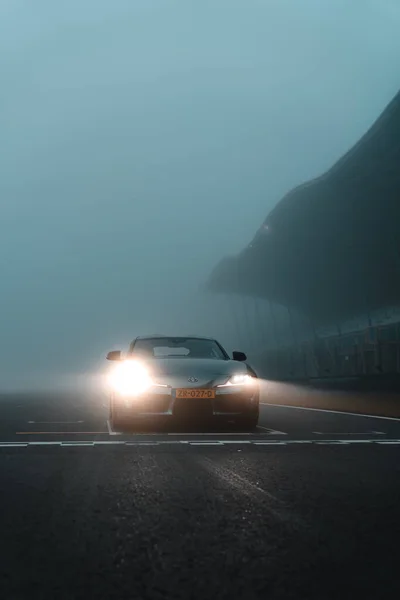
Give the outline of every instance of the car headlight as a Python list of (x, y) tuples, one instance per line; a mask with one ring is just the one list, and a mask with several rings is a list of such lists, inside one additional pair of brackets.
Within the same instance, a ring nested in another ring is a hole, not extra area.
[(111, 374), (110, 377), (110, 384), (114, 391), (123, 395), (137, 395), (144, 392), (155, 384), (154, 383), (147, 370), (142, 364), (129, 360), (119, 364)]
[(237, 374), (230, 376), (228, 380), (224, 383), (216, 387), (236, 386), (249, 385), (253, 383), (254, 382), (254, 378), (247, 374)]

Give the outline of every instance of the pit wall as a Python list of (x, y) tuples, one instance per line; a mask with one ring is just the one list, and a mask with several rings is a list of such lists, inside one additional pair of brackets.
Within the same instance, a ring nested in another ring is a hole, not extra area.
[(273, 379), (288, 381), (351, 378), (400, 376), (400, 323), (382, 326), (370, 327), (362, 331), (318, 339), (293, 345), (258, 353), (252, 357), (252, 362), (267, 376)]
[(267, 394), (268, 402), (310, 408), (345, 411), (393, 417), (400, 417), (400, 322), (390, 325), (368, 328), (363, 331), (316, 340), (300, 344), (296, 347), (287, 347), (260, 353), (250, 357), (252, 364), (260, 377), (271, 383)]

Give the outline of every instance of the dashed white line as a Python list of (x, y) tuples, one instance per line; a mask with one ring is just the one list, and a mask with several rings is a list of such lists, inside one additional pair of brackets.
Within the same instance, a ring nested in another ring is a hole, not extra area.
[(93, 441), (76, 442), (74, 441), (67, 441), (65, 442), (61, 442), (61, 447), (66, 446), (94, 446), (95, 442)]
[(256, 441), (252, 443), (255, 445), (271, 445), (275, 446), (280, 445), (286, 445), (287, 443), (288, 442), (280, 441)]
[[(208, 432), (169, 432), (165, 433), (149, 432), (140, 432), (133, 434), (136, 436), (147, 436), (156, 437), (162, 435), (177, 437), (192, 437), (215, 436), (225, 436), (229, 437), (242, 436), (244, 432), (217, 432), (212, 431)], [(257, 427), (263, 430), (269, 435), (288, 435), (287, 433), (275, 430), (260, 426)], [(109, 420), (107, 420), (107, 426), (108, 434), (114, 436), (119, 435), (123, 435), (123, 432), (114, 431), (112, 428)], [(253, 437), (257, 436), (257, 433), (250, 432), (245, 434)]]
[(193, 441), (195, 442), (190, 442), (190, 445), (199, 446), (217, 446), (224, 445), (224, 441)]
[(126, 444), (127, 446), (127, 442), (123, 441), (104, 441), (98, 440), (100, 441), (94, 441), (95, 445), (117, 445)]
[[(168, 436), (208, 436), (212, 435), (227, 436), (239, 436), (243, 435), (243, 432), (237, 433), (239, 432), (215, 432), (211, 431), (213, 432), (197, 432), (191, 433), (193, 432), (185, 433), (178, 433), (170, 432), (172, 433), (167, 433)], [(250, 433), (246, 435), (256, 435), (258, 434)], [(152, 435), (161, 435), (159, 434), (149, 434)], [(149, 435), (147, 434), (142, 434), (145, 435)]]
[(28, 445), (28, 443), (0, 443), (0, 447), (27, 447)]
[[(60, 445), (60, 442), (58, 441), (41, 441), (37, 442), (33, 441), (28, 443), (33, 446), (41, 446), (43, 445), (50, 446)], [(78, 443), (80, 443), (79, 441)]]
[(208, 446), (216, 446), (221, 447), (231, 445), (244, 445), (281, 447), (299, 444), (305, 444), (317, 446), (324, 445), (335, 445), (344, 446), (365, 444), (380, 445), (378, 446), (387, 445), (400, 446), (400, 439), (386, 440), (385, 441), (374, 439), (362, 440), (358, 439), (334, 440), (290, 440), (286, 441), (276, 440), (218, 440), (210, 441), (196, 440), (154, 441), (82, 441), (36, 442), (26, 442), (22, 443), (8, 442), (0, 442), (0, 448), (36, 447), (40, 446), (77, 447), (118, 446), (161, 446), (165, 445)]
[(83, 420), (73, 421), (34, 421), (32, 420), (27, 422), (30, 424), (80, 424), (84, 422)]
[(370, 436), (371, 434), (376, 435), (387, 435), (386, 433), (382, 432), (375, 431), (363, 432), (351, 432), (353, 433), (347, 432), (325, 432), (313, 431), (312, 433), (316, 435), (333, 436), (342, 436), (348, 435), (352, 436), (361, 435), (368, 435)]
[(390, 441), (384, 440), (386, 441), (377, 441), (378, 444), (383, 445), (400, 445), (400, 440), (396, 440)]
[(139, 442), (126, 442), (125, 445), (142, 446), (156, 446), (159, 444), (156, 442), (146, 441), (143, 441)]
[(316, 445), (342, 445), (343, 443), (343, 441), (315, 441)]
[(343, 440), (326, 440), (318, 441), (320, 440), (315, 441), (316, 444), (320, 444), (326, 442), (333, 441), (337, 441), (342, 443), (343, 444), (362, 444), (375, 443), (379, 440), (374, 439), (369, 439), (365, 440), (361, 439), (355, 439), (351, 440), (347, 439)]

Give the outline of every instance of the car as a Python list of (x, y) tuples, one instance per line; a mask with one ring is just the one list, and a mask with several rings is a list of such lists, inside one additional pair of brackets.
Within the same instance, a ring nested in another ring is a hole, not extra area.
[(212, 338), (196, 336), (184, 337), (156, 336), (138, 336), (130, 345), (126, 353), (116, 350), (107, 353), (107, 360), (117, 363), (110, 373), (110, 424), (113, 430), (120, 428), (136, 418), (147, 417), (166, 417), (202, 419), (223, 418), (251, 430), (257, 426), (259, 415), (259, 382), (256, 372), (247, 362), (246, 354), (238, 351), (232, 352), (232, 358), (218, 341)]

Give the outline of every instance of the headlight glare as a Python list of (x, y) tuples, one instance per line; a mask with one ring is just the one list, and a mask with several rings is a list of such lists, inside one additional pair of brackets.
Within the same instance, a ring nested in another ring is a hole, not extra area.
[(152, 386), (153, 382), (146, 368), (142, 365), (134, 361), (125, 361), (117, 366), (110, 376), (110, 384), (114, 391), (123, 395), (137, 395), (144, 392)]
[(253, 379), (250, 375), (243, 373), (245, 374), (235, 374), (231, 376), (230, 377), (225, 383), (218, 386), (219, 387), (248, 385), (253, 383)]

